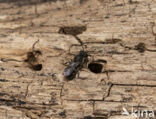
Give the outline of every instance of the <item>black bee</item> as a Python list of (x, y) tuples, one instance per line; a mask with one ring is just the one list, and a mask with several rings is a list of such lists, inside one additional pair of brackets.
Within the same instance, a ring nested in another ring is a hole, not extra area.
[(88, 54), (84, 51), (80, 51), (79, 54), (74, 57), (73, 61), (71, 61), (69, 65), (65, 68), (64, 73), (63, 73), (65, 78), (69, 80), (72, 80), (74, 77), (75, 79), (75, 77), (78, 72), (83, 66), (86, 62), (87, 64), (88, 58)]

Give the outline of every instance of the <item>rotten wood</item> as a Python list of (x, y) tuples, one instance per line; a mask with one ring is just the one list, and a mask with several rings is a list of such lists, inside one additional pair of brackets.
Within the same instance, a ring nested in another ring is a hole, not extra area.
[[(0, 0), (0, 119), (131, 119), (135, 117), (122, 115), (123, 107), (129, 111), (133, 108), (140, 110), (153, 110), (156, 114), (156, 25), (156, 2), (153, 0), (75, 0), (19, 0)], [(91, 62), (89, 69), (86, 65), (72, 81), (64, 80), (63, 73), (66, 62), (69, 62), (80, 50), (85, 50), (89, 55), (88, 67)], [(103, 66), (99, 70), (98, 66)]]

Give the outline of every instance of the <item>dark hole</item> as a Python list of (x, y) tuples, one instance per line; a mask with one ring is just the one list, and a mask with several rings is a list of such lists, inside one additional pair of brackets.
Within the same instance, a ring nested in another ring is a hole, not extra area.
[(0, 96), (8, 95), (6, 93), (0, 93)]
[(136, 45), (135, 48), (137, 50), (141, 53), (143, 53), (146, 49), (145, 44), (144, 43), (140, 43)]
[(107, 61), (102, 59), (98, 59), (100, 60), (96, 60), (96, 62), (100, 62), (106, 64), (107, 64)]
[(26, 102), (19, 100), (18, 103), (19, 105), (26, 104)]
[(11, 106), (14, 105), (10, 102), (5, 102), (7, 106)]
[(106, 43), (109, 44), (114, 44), (123, 40), (117, 38), (113, 38), (111, 39), (106, 39)]
[(38, 51), (28, 52), (27, 55), (27, 59), (25, 59), (25, 62), (30, 62), (28, 63), (35, 62), (37, 61), (37, 55), (41, 55), (41, 52), (37, 50)]
[(32, 65), (32, 69), (36, 71), (38, 71), (42, 70), (42, 64), (38, 64), (36, 65)]
[(62, 34), (71, 35), (75, 35), (73, 36), (80, 34), (82, 34), (85, 30), (86, 32), (87, 27), (86, 29), (86, 26), (63, 26), (65, 27), (61, 27), (58, 32), (58, 33)]
[(90, 116), (86, 116), (82, 119), (92, 119), (92, 117)]
[(94, 63), (90, 63), (88, 66), (88, 67), (90, 70), (91, 71), (94, 73), (101, 73), (102, 71), (103, 65), (98, 63), (92, 62)]
[(59, 115), (63, 117), (66, 117), (66, 111), (62, 111), (64, 112), (60, 112)]
[(27, 53), (27, 57), (24, 61), (29, 63), (36, 62), (39, 55), (42, 55), (41, 51), (37, 50), (36, 51), (30, 52)]
[(8, 80), (4, 79), (0, 79), (0, 82), (10, 82)]

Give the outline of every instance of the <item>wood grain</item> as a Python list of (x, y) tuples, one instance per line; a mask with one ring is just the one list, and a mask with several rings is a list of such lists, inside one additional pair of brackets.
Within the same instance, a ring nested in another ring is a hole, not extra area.
[[(67, 0), (40, 0), (20, 1), (16, 0), (12, 1), (7, 1), (1, 0), (0, 3), (0, 119), (131, 119), (134, 117), (122, 115), (123, 107), (130, 111), (132, 107), (142, 110), (152, 110), (156, 112), (156, 31), (156, 0)], [(79, 73), (74, 80), (70, 81), (64, 80), (63, 71), (66, 67), (64, 64), (72, 59), (82, 48), (78, 40), (71, 34), (63, 34), (59, 33), (60, 27), (69, 27), (76, 28), (74, 34), (80, 26), (87, 26), (83, 32), (78, 31), (77, 37), (81, 40), (86, 47), (85, 49), (90, 56), (88, 63), (99, 60), (104, 60), (102, 72), (97, 74), (92, 72), (85, 66)], [(28, 60), (28, 53), (32, 55), (32, 61)], [(41, 70), (36, 66), (42, 65)], [(144, 46), (139, 45), (141, 42)], [(35, 45), (33, 44), (39, 40)]]

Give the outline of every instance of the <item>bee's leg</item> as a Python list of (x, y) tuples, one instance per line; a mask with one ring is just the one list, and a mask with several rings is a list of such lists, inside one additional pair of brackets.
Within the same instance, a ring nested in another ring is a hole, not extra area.
[(70, 59), (65, 60), (67, 59), (65, 58), (61, 60), (61, 64), (62, 64), (66, 66), (67, 66), (73, 61)]
[(88, 66), (90, 63), (95, 61), (95, 60), (94, 56), (90, 55), (88, 55), (87, 64), (86, 62), (85, 67), (89, 67)]
[(80, 78), (80, 73), (78, 72), (76, 76), (76, 78)]
[(80, 73), (78, 71), (76, 78), (83, 80), (88, 79), (84, 77), (80, 77)]
[(64, 62), (63, 65), (68, 66), (69, 64), (69, 62)]
[(78, 70), (76, 77), (77, 78), (81, 79), (83, 77), (80, 77), (80, 72)]
[(66, 66), (70, 66), (68, 65), (73, 61), (71, 60), (67, 61), (62, 61), (62, 64)]

